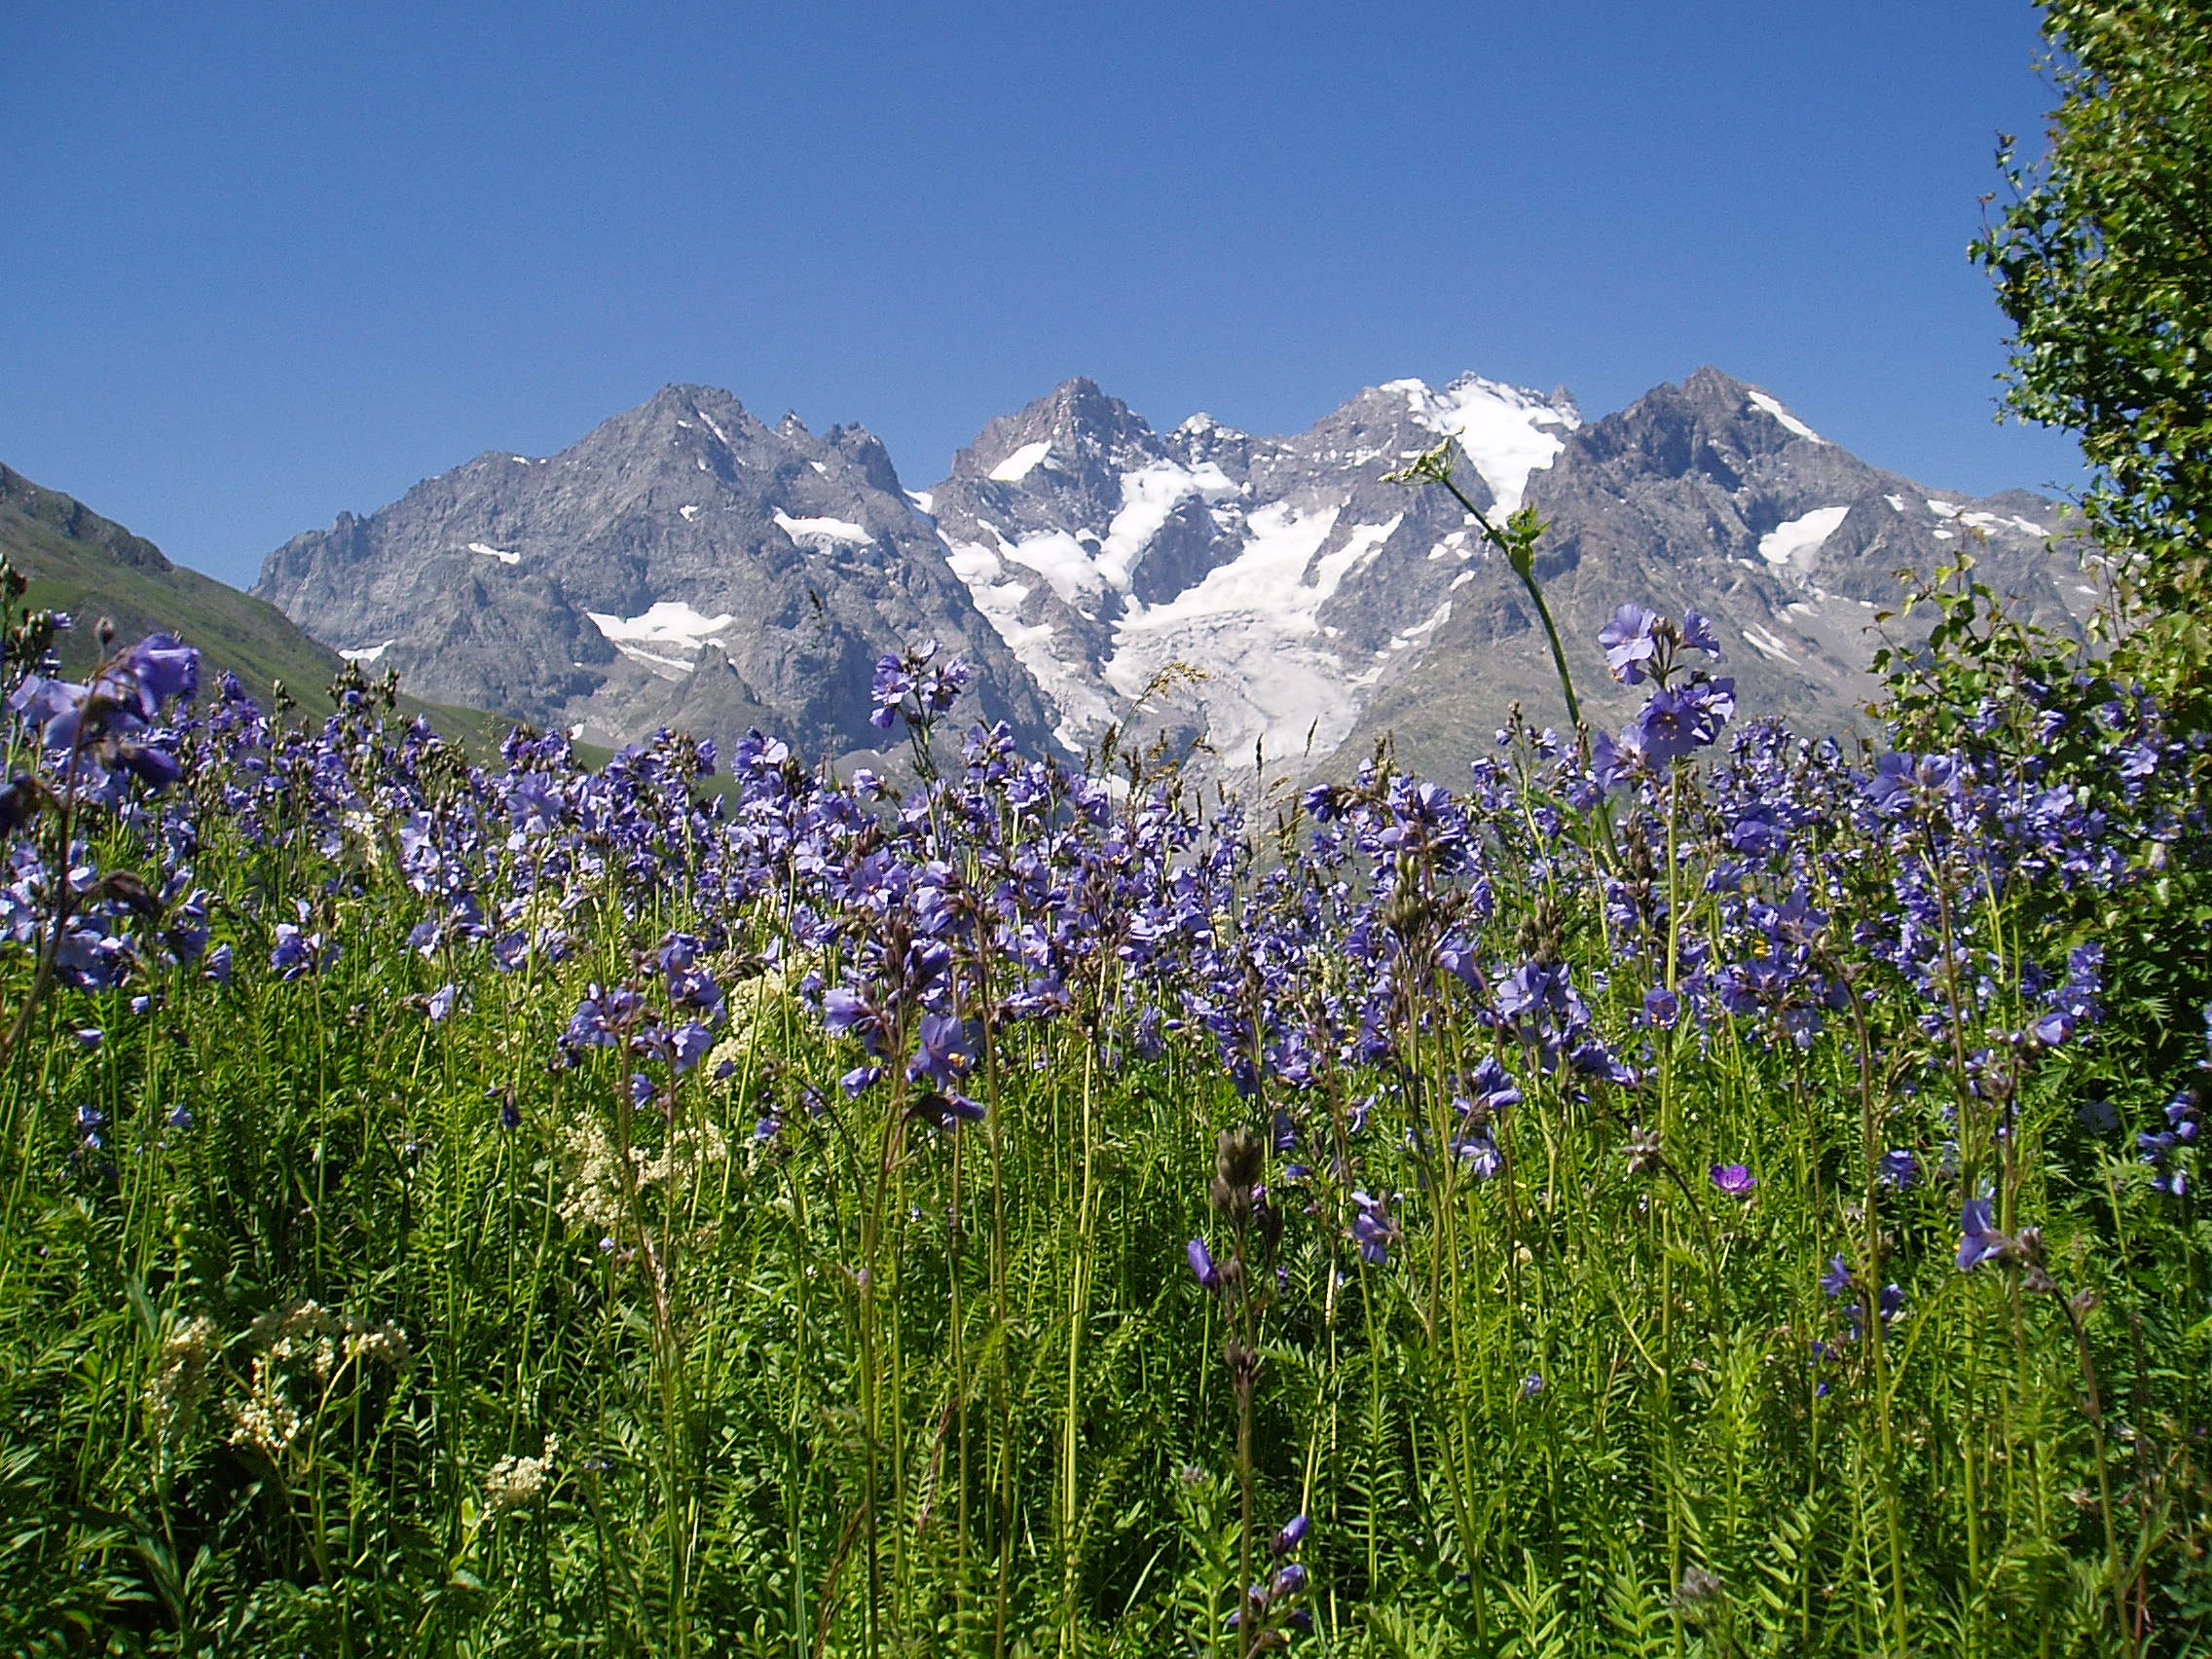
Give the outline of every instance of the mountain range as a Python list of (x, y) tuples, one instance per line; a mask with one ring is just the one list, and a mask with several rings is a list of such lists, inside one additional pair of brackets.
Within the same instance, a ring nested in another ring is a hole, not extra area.
[[(72, 583), (72, 602), (131, 610), (130, 627), (181, 606), (254, 680), (329, 673), (343, 656), (373, 674), (394, 668), (412, 695), (619, 745), (668, 724), (725, 739), (756, 723), (813, 754), (870, 758), (887, 740), (867, 722), (869, 672), (878, 653), (933, 638), (978, 671), (971, 709), (1072, 756), (1151, 745), (1235, 784), (1346, 771), (1387, 733), (1409, 767), (1450, 776), (1518, 706), (1536, 725), (1564, 719), (1548, 653), (1523, 586), (1448, 491), (1383, 482), (1414, 456), (1446, 443), (1458, 486), (1493, 521), (1525, 503), (1548, 522), (1536, 565), (1592, 719), (1617, 721), (1634, 698), (1604, 680), (1593, 638), (1621, 602), (1715, 620), (1744, 711), (1838, 730), (1861, 719), (1878, 613), (1898, 608), (1899, 568), (1931, 571), (1972, 550), (1979, 576), (2047, 624), (2078, 631), (2098, 597), (2048, 498), (2024, 491), (1976, 499), (1872, 467), (1821, 436), (1770, 393), (1707, 367), (1594, 421), (1570, 397), (1464, 376), (1440, 388), (1408, 379), (1365, 388), (1302, 434), (1255, 436), (1198, 414), (1164, 430), (1081, 377), (983, 427), (937, 485), (908, 492), (881, 441), (854, 424), (812, 433), (793, 414), (768, 425), (716, 387), (672, 385), (549, 458), (488, 452), (362, 518), (347, 513), (269, 553), (251, 600), (170, 564), (151, 544), (0, 468), (0, 544)], [(115, 597), (85, 591), (102, 570)]]
[[(1079, 756), (1115, 730), (1122, 748), (1156, 742), (1229, 779), (1340, 769), (1389, 731), (1407, 764), (1442, 771), (1462, 763), (1519, 702), (1537, 724), (1562, 719), (1547, 651), (1521, 584), (1448, 492), (1382, 482), (1411, 457), (1449, 440), (1462, 490), (1493, 515), (1526, 502), (1549, 522), (1537, 569), (1563, 631), (1584, 648), (1618, 603), (1703, 609), (1718, 623), (1744, 708), (1828, 728), (1850, 724), (1867, 695), (1874, 614), (1899, 600), (1899, 568), (1931, 571), (1972, 546), (1983, 576), (2057, 626), (2077, 627), (2096, 598), (2071, 552), (2055, 551), (2056, 504), (2026, 491), (1979, 500), (1874, 468), (1825, 440), (1770, 393), (1707, 368), (1592, 422), (1570, 398), (1465, 376), (1441, 388), (1405, 379), (1366, 388), (1302, 434), (1255, 436), (1198, 414), (1165, 431), (1080, 377), (985, 426), (931, 489), (907, 492), (881, 441), (855, 425), (814, 434), (792, 414), (766, 425), (722, 389), (673, 385), (551, 458), (485, 454), (374, 512), (297, 536), (269, 556), (255, 590), (314, 637), (366, 663), (394, 666), (416, 691), (619, 743), (671, 723), (722, 735), (757, 722), (811, 752), (859, 756), (883, 741), (866, 722), (868, 666), (879, 652), (932, 637), (978, 669), (978, 713)], [(1586, 667), (1581, 688), (1597, 717), (1615, 718), (1626, 702)]]

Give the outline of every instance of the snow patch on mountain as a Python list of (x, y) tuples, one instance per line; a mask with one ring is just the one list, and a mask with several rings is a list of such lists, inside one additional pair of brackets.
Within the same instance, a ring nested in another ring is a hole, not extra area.
[(1794, 662), (1795, 658), (1784, 642), (1771, 632), (1755, 624), (1746, 624), (1741, 631), (1746, 641), (1763, 655), (1772, 660)]
[(466, 545), (468, 551), (493, 558), (503, 564), (511, 566), (519, 564), (521, 556), (518, 552), (500, 549), (482, 542), (471, 542)]
[(724, 448), (730, 448), (730, 440), (724, 429), (710, 416), (705, 413), (703, 409), (694, 408), (694, 414), (703, 422)]
[(1020, 609), (1032, 591), (1030, 584), (1008, 577), (1006, 558), (1018, 558), (1018, 549), (992, 527), (984, 526), (1001, 542), (1001, 552), (978, 543), (945, 541), (947, 563), (968, 589), (977, 608), (1060, 714), (1054, 735), (1073, 752), (1083, 749), (1087, 731), (1110, 722), (1117, 717), (1113, 702), (1078, 664), (1067, 659), (1055, 648), (1054, 628), (1050, 622), (1023, 623)]
[(700, 649), (711, 638), (728, 628), (735, 618), (727, 612), (709, 618), (682, 601), (658, 601), (637, 617), (623, 618), (611, 614), (586, 611), (586, 616), (618, 651), (647, 667), (663, 679), (682, 679), (691, 672)]
[(1000, 482), (1018, 482), (1046, 459), (1051, 449), (1051, 440), (1041, 440), (1022, 445), (990, 470), (987, 475), (990, 479)]
[(1105, 585), (1093, 551), (1066, 531), (1042, 531), (1013, 542), (992, 525), (982, 527), (999, 539), (1004, 557), (1040, 574), (1063, 602), (1072, 605), (1102, 592)]
[(1104, 668), (1105, 682), (1124, 697), (1135, 697), (1169, 663), (1187, 663), (1205, 675), (1196, 693), (1206, 709), (1208, 736), (1226, 759), (1239, 765), (1256, 742), (1277, 756), (1303, 753), (1309, 738), (1315, 754), (1327, 754), (1341, 741), (1358, 713), (1339, 655), (1319, 645), (1318, 610), (1397, 532), (1405, 514), (1375, 525), (1355, 525), (1328, 551), (1344, 508), (1336, 506), (1306, 509), (1279, 500), (1253, 511), (1246, 523), (1247, 538), (1236, 556), (1165, 603), (1133, 606), (1115, 627), (1115, 652)]
[(774, 522), (795, 542), (841, 542), (867, 546), (875, 539), (863, 525), (832, 517), (793, 517), (780, 510), (773, 514)]
[(1811, 555), (1821, 547), (1842, 523), (1852, 509), (1847, 505), (1819, 508), (1778, 526), (1758, 539), (1758, 552), (1769, 565), (1781, 567), (1796, 564), (1801, 568)]
[(1488, 485), (1500, 511), (1509, 512), (1519, 506), (1530, 473), (1550, 466), (1564, 447), (1564, 434), (1580, 426), (1580, 414), (1570, 406), (1563, 407), (1530, 391), (1468, 374), (1438, 392), (1417, 379), (1388, 382), (1380, 389), (1404, 395), (1415, 423), (1456, 442)]
[(1209, 461), (1188, 468), (1169, 461), (1159, 461), (1122, 475), (1122, 504), (1109, 527), (1097, 563), (1100, 578), (1120, 592), (1128, 592), (1134, 571), (1148, 546), (1182, 500), (1194, 495), (1210, 502), (1237, 496), (1240, 488), (1216, 464)]
[(1749, 393), (1751, 403), (1773, 418), (1789, 432), (1816, 443), (1825, 444), (1828, 442), (1792, 414), (1777, 400), (1763, 392), (1753, 390)]

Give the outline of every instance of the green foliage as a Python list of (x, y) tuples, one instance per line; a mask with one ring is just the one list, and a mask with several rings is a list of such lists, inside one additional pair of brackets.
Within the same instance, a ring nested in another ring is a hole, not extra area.
[(2117, 563), (2142, 625), (2125, 650), (2136, 671), (2169, 698), (2186, 692), (2191, 718), (2202, 719), (2212, 661), (2212, 574), (2202, 535), (2212, 508), (2212, 8), (2202, 0), (2046, 0), (2046, 67), (2061, 96), (2043, 156), (2024, 166), (2008, 139), (1999, 156), (2011, 198), (1973, 252), (1994, 277), (2000, 302), (2015, 328), (2009, 402), (2024, 418), (2076, 430), (2095, 478), (2083, 502), (2089, 532)]
[[(1874, 710), (1900, 748), (1921, 752), (1969, 754), (2008, 769), (2038, 790), (2064, 790), (2094, 810), (2121, 790), (2105, 738), (2119, 717), (2151, 706), (2149, 689), (2127, 670), (2143, 666), (2142, 654), (2099, 655), (2072, 638), (2036, 626), (1973, 576), (1974, 561), (1971, 552), (1931, 579), (1910, 576), (1901, 613), (1934, 613), (1925, 644), (1910, 647), (1885, 644), (1872, 664), (1885, 688)], [(2145, 877), (2121, 899), (2086, 892), (2048, 895), (2023, 918), (2048, 938), (2070, 945), (2095, 940), (2104, 949), (2108, 1022), (2099, 1047), (2110, 1087), (2124, 1088), (2129, 1077), (2175, 1067), (2199, 1039), (2201, 1011), (2212, 1002), (2212, 875), (2198, 846), (2178, 857), (2171, 839), (2149, 838), (2125, 849)], [(2189, 767), (2193, 791), (2212, 793), (2212, 760), (2197, 751), (2159, 762)]]
[[(851, 1100), (813, 1090), (865, 1056), (826, 1033), (795, 990), (837, 945), (807, 940), (773, 893), (710, 916), (681, 883), (635, 884), (617, 864), (536, 887), (543, 844), (519, 835), (483, 875), (486, 903), (560, 917), (575, 951), (502, 973), (481, 949), (424, 956), (408, 938), (435, 903), (397, 869), (373, 819), (278, 840), (210, 811), (198, 819), (217, 935), (240, 958), (229, 984), (174, 966), (118, 992), (58, 991), (32, 1047), (0, 1074), (0, 1618), (28, 1652), (1206, 1654), (1229, 1659), (1244, 1553), (1290, 1515), (1313, 1515), (1311, 1634), (1292, 1650), (1442, 1656), (2125, 1652), (2112, 1604), (2117, 1583), (2165, 1644), (2203, 1601), (2203, 1228), (2187, 1206), (2152, 1200), (2123, 1132), (2085, 1132), (2073, 1112), (2083, 1075), (2063, 1054), (2028, 1069), (2006, 1191), (2084, 1315), (2094, 1377), (2130, 1437), (2109, 1445), (2082, 1404), (2085, 1374), (2055, 1296), (1954, 1266), (1956, 1199), (1933, 1181), (1881, 1193), (1867, 1150), (1919, 1147), (1928, 1167), (1972, 1097), (1916, 1002), (1883, 980), (1867, 1029), (1765, 1046), (1729, 1027), (1645, 1029), (1647, 1091), (1632, 1101), (1503, 1051), (1528, 1097), (1497, 1125), (1507, 1167), (1472, 1182), (1421, 1156), (1424, 1117), (1494, 1040), (1451, 982), (1423, 982), (1403, 1015), (1404, 1067), (1329, 1067), (1267, 1100), (1294, 1112), (1315, 1161), (1356, 1101), (1373, 1121), (1352, 1178), (1393, 1198), (1404, 1235), (1372, 1262), (1355, 1245), (1345, 1183), (1285, 1175), (1250, 1457), (1259, 1538), (1242, 1514), (1224, 1309), (1183, 1268), (1184, 1240), (1221, 1240), (1216, 1131), (1254, 1121), (1202, 1038), (1140, 1059), (1117, 1025), (1110, 967), (1067, 1017), (998, 1032), (987, 1057), (988, 1119), (950, 1134), (920, 1131), (887, 1088)], [(713, 966), (733, 988), (716, 1062), (639, 1110), (631, 1058), (550, 1065), (578, 998), (642, 962), (671, 925), (728, 929)], [(1494, 961), (1558, 949), (1612, 1028), (1626, 1030), (1665, 949), (1597, 911), (1565, 919), (1541, 900), (1536, 824), (1488, 830), (1498, 911), (1476, 927)], [(2041, 923), (2026, 908), (1975, 924), (1977, 970), (1997, 988), (1973, 1043), (2016, 1025)], [(1815, 1287), (1831, 1254), (1881, 1250), (1905, 1310), (1876, 1340)], [(1684, 808), (1681, 943), (1717, 940), (1720, 833)], [(275, 924), (304, 913), (340, 948), (292, 980), (264, 974)], [(1661, 1163), (1639, 1169), (1626, 1110), (1664, 1122)], [(367, 710), (330, 766), (377, 774)], [(1760, 1175), (1748, 1199), (1704, 1179), (1708, 1163), (1748, 1160)], [(2121, 1557), (2108, 1560), (2094, 1493), (2119, 1488)], [(1964, 651), (1987, 695), (2009, 682), (2002, 650)], [(103, 861), (144, 859), (121, 822), (102, 830)], [(1950, 603), (1959, 640), (1992, 638), (1987, 617)], [(19, 958), (0, 964), (0, 1007), (24, 989)]]

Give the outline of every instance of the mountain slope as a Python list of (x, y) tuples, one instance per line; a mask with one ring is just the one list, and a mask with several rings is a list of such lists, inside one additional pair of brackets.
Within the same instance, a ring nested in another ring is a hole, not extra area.
[(978, 668), (977, 711), (1041, 738), (1044, 710), (1027, 676), (977, 613), (877, 439), (854, 425), (813, 435), (792, 415), (771, 429), (718, 388), (672, 385), (551, 459), (487, 455), (419, 486), (365, 520), (343, 513), (330, 529), (298, 536), (269, 556), (255, 592), (355, 660), (395, 667), (414, 689), (620, 743), (675, 722), (707, 736), (762, 724), (818, 753), (867, 750), (884, 740), (867, 722), (871, 666), (879, 653), (933, 637)]
[(1931, 571), (1972, 546), (1983, 576), (2057, 626), (2075, 628), (2093, 601), (2047, 499), (2021, 492), (1978, 501), (1870, 466), (1821, 437), (1771, 394), (1708, 367), (1590, 423), (1570, 398), (1465, 376), (1441, 388), (1403, 379), (1364, 389), (1301, 434), (1256, 436), (1198, 415), (1165, 431), (1084, 378), (986, 424), (935, 490), (907, 494), (880, 441), (854, 425), (813, 435), (794, 416), (765, 426), (724, 390), (673, 385), (549, 459), (482, 455), (363, 519), (347, 514), (271, 553), (256, 591), (348, 657), (399, 671), (412, 689), (617, 744), (669, 724), (722, 738), (756, 723), (816, 754), (875, 755), (866, 689), (875, 656), (933, 637), (978, 668), (977, 694), (963, 711), (1076, 753), (1162, 743), (1205, 775), (1239, 784), (1347, 769), (1386, 732), (1409, 766), (1448, 776), (1487, 744), (1516, 702), (1537, 725), (1564, 720), (1549, 657), (1523, 587), (1449, 492), (1383, 483), (1406, 460), (1449, 439), (1462, 489), (1493, 518), (1526, 501), (1550, 521), (1538, 566), (1591, 718), (1615, 722), (1635, 699), (1603, 679), (1594, 635), (1620, 603), (1703, 610), (1717, 623), (1744, 712), (1842, 730), (1861, 719), (1876, 611), (1899, 603), (1898, 567)]
[[(2079, 571), (2078, 548), (2061, 541), (2056, 502), (2023, 491), (1978, 500), (1872, 467), (1817, 434), (1770, 394), (1706, 367), (1570, 435), (1553, 465), (1530, 478), (1528, 500), (1550, 524), (1536, 570), (1567, 643), (1587, 717), (1600, 724), (1623, 719), (1638, 697), (1607, 680), (1592, 642), (1617, 604), (1630, 601), (1677, 615), (1691, 606), (1714, 618), (1744, 716), (1784, 716), (1810, 729), (1848, 730), (1876, 688), (1866, 669), (1880, 637), (1876, 613), (1900, 608), (1899, 569), (1931, 573), (1972, 550), (1980, 578), (2047, 624), (2078, 633), (2097, 595)], [(1387, 731), (1424, 763), (1474, 753), (1516, 699), (1535, 723), (1565, 723), (1549, 655), (1517, 578), (1489, 555), (1414, 671), (1366, 706), (1345, 752), (1348, 759)], [(1918, 637), (1924, 624), (1890, 621), (1893, 638)]]
[[(983, 430), (930, 498), (952, 568), (1052, 702), (1062, 740), (1082, 748), (1118, 720), (1182, 748), (1203, 739), (1213, 770), (1243, 778), (1346, 767), (1387, 731), (1411, 766), (1449, 772), (1484, 744), (1517, 700), (1539, 724), (1563, 715), (1548, 654), (1522, 585), (1446, 491), (1383, 485), (1382, 475), (1444, 437), (1453, 440), (1460, 487), (1494, 519), (1525, 499), (1550, 521), (1538, 566), (1592, 718), (1614, 719), (1632, 699), (1604, 681), (1592, 640), (1614, 607), (1630, 600), (1676, 613), (1692, 605), (1716, 618), (1749, 713), (1786, 715), (1828, 730), (1850, 725), (1867, 693), (1873, 613), (1899, 601), (1898, 567), (1931, 571), (1974, 544), (1984, 579), (2070, 628), (2094, 597), (2066, 551), (2046, 551), (2054, 504), (2024, 492), (1977, 501), (1870, 467), (1819, 436), (1769, 394), (1708, 368), (1588, 425), (1564, 390), (1545, 395), (1466, 376), (1440, 390), (1403, 380), (1365, 389), (1304, 434), (1271, 438), (1233, 431), (1200, 415), (1162, 435), (1088, 381), (1075, 381)], [(1171, 666), (1202, 675), (1143, 694)]]
[[(106, 519), (70, 496), (37, 485), (0, 464), (0, 552), (30, 581), (25, 601), (33, 608), (69, 612), (78, 624), (55, 641), (65, 673), (82, 677), (92, 669), (95, 652), (92, 625), (102, 615), (115, 622), (119, 639), (129, 642), (159, 629), (173, 632), (203, 652), (203, 684), (224, 669), (235, 673), (255, 696), (265, 700), (278, 680), (304, 710), (321, 713), (333, 707), (326, 689), (345, 665), (339, 655), (302, 631), (274, 606), (168, 560), (154, 543)], [(510, 726), (476, 710), (432, 704), (403, 694), (400, 713), (424, 716), (443, 733), (479, 751), (489, 751)]]
[[(1472, 547), (1460, 509), (1443, 493), (1419, 494), (1382, 483), (1382, 473), (1449, 434), (1468, 459), (1466, 486), (1480, 504), (1510, 508), (1533, 468), (1554, 456), (1580, 417), (1564, 392), (1546, 397), (1468, 377), (1440, 393), (1409, 381), (1363, 392), (1302, 435), (1257, 438), (1198, 415), (1164, 435), (1083, 379), (986, 427), (930, 498), (951, 561), (993, 624), (1055, 702), (1061, 738), (1074, 749), (1095, 743), (1109, 724), (1132, 719), (1139, 737), (1166, 736), (1178, 749), (1200, 738), (1233, 770), (1256, 756), (1326, 755), (1343, 741), (1363, 703), (1416, 661)], [(1205, 676), (1147, 696), (1147, 688), (1181, 667)]]
[(171, 562), (152, 543), (94, 512), (70, 496), (39, 486), (0, 465), (0, 550), (30, 581), (29, 604), (72, 613), (80, 624), (58, 641), (64, 663), (72, 673), (89, 668), (93, 648), (91, 624), (101, 614), (110, 617), (125, 640), (163, 628), (174, 631), (203, 651), (209, 669), (230, 668), (260, 696), (279, 678), (295, 692), (319, 692), (343, 666), (336, 654), (305, 634), (273, 606)]

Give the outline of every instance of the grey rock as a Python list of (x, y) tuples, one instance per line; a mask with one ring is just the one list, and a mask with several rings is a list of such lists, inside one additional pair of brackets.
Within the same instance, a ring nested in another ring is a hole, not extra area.
[(270, 554), (257, 590), (321, 641), (399, 669), (410, 689), (621, 743), (669, 723), (719, 737), (756, 723), (814, 753), (874, 754), (885, 740), (866, 723), (869, 670), (878, 653), (933, 637), (979, 669), (977, 714), (1074, 755), (1157, 750), (1242, 789), (1346, 772), (1385, 738), (1409, 767), (1450, 777), (1484, 748), (1517, 703), (1534, 725), (1565, 723), (1551, 661), (1526, 590), (1447, 491), (1383, 483), (1383, 475), (1448, 438), (1461, 489), (1493, 523), (1524, 499), (1549, 521), (1537, 567), (1592, 721), (1617, 724), (1637, 696), (1606, 682), (1594, 636), (1619, 603), (1705, 611), (1717, 625), (1744, 717), (1771, 714), (1829, 731), (1862, 722), (1877, 624), (1907, 640), (1898, 569), (1931, 571), (1972, 550), (1979, 576), (2049, 625), (2078, 632), (2095, 598), (2048, 499), (2023, 491), (1976, 500), (1872, 467), (1817, 435), (1770, 394), (1708, 368), (1588, 424), (1564, 389), (1544, 394), (1466, 376), (1440, 389), (1410, 380), (1366, 388), (1301, 434), (1255, 436), (1198, 415), (1164, 432), (1084, 378), (986, 425), (932, 492), (907, 495), (881, 442), (855, 425), (813, 435), (793, 414), (766, 427), (722, 390), (673, 386), (549, 460), (484, 455), (363, 520), (349, 515)]
[(366, 519), (343, 513), (328, 530), (298, 535), (268, 557), (256, 591), (321, 641), (398, 672), (415, 693), (571, 729), (595, 742), (627, 743), (671, 722), (721, 737), (761, 722), (808, 752), (866, 752), (885, 740), (866, 723), (871, 664), (880, 652), (933, 639), (978, 669), (976, 713), (1042, 740), (1049, 722), (1031, 682), (954, 578), (931, 524), (904, 492), (883, 444), (857, 425), (814, 435), (791, 414), (770, 429), (717, 388), (673, 385), (549, 459), (489, 454), (417, 487)]
[(982, 431), (930, 497), (954, 568), (1058, 711), (1057, 733), (1070, 749), (1097, 750), (1111, 728), (1123, 747), (1205, 745), (1194, 757), (1207, 770), (1242, 777), (1272, 757), (1306, 766), (1335, 751), (1372, 696), (1419, 659), (1419, 644), (1439, 619), (1468, 539), (1461, 509), (1446, 496), (1383, 485), (1382, 475), (1473, 415), (1491, 441), (1476, 437), (1466, 484), (1480, 505), (1517, 494), (1527, 469), (1515, 453), (1545, 459), (1580, 419), (1571, 404), (1467, 377), (1440, 394), (1410, 381), (1365, 391), (1302, 435), (1257, 438), (1198, 415), (1163, 435), (1087, 380), (1076, 380)]
[[(1387, 735), (1404, 764), (1446, 775), (1463, 766), (1519, 703), (1535, 724), (1565, 724), (1551, 659), (1524, 588), (1447, 491), (1382, 484), (1382, 475), (1450, 435), (1460, 488), (1495, 523), (1525, 497), (1550, 522), (1537, 564), (1590, 719), (1624, 719), (1636, 697), (1606, 681), (1594, 636), (1619, 603), (1703, 610), (1719, 624), (1745, 715), (1775, 714), (1825, 730), (1862, 720), (1877, 612), (1900, 605), (1899, 567), (1931, 572), (1972, 546), (1982, 577), (2059, 629), (2078, 631), (2090, 598), (2071, 549), (2049, 547), (2055, 504), (2024, 491), (1977, 501), (1872, 468), (1811, 431), (1769, 393), (1706, 368), (1587, 426), (1571, 399), (1465, 377), (1440, 391), (1408, 380), (1365, 389), (1305, 433), (1273, 438), (1233, 431), (1200, 415), (1163, 434), (1083, 380), (987, 426), (931, 497), (952, 564), (1054, 706), (1068, 746), (1094, 749), (1111, 727), (1121, 746), (1198, 744), (1194, 763), (1243, 785), (1346, 770)], [(1205, 677), (1157, 682), (1182, 664)]]
[[(1531, 476), (1528, 502), (1550, 523), (1535, 568), (1565, 642), (1586, 717), (1595, 725), (1618, 724), (1641, 696), (1608, 681), (1594, 638), (1615, 607), (1627, 601), (1677, 616), (1693, 607), (1714, 619), (1725, 656), (1713, 670), (1737, 679), (1739, 718), (1776, 716), (1817, 731), (1871, 730), (1864, 707), (1878, 689), (1867, 666), (1884, 638), (1903, 643), (1925, 636), (1925, 620), (1902, 616), (1901, 570), (1930, 575), (1971, 551), (1978, 578), (2046, 625), (2078, 637), (2096, 600), (2051, 500), (2022, 490), (1977, 500), (1875, 468), (1813, 434), (1770, 394), (1706, 367), (1572, 434), (1553, 466)], [(1416, 669), (1366, 705), (1338, 769), (1390, 732), (1406, 759), (1430, 769), (1455, 769), (1485, 743), (1516, 701), (1534, 724), (1566, 725), (1547, 647), (1522, 588), (1500, 558), (1486, 553)]]

